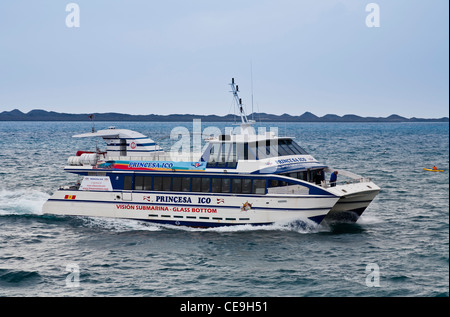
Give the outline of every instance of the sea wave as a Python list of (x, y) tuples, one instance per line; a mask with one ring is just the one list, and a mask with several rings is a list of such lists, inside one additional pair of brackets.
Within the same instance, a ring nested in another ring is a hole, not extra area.
[(0, 285), (5, 286), (15, 286), (25, 284), (34, 284), (42, 279), (41, 275), (35, 271), (16, 270), (10, 269), (0, 269)]

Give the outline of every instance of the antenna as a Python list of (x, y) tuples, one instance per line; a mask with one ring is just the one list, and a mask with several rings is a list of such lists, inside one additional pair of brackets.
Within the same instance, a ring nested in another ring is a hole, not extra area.
[(254, 110), (253, 93), (253, 76), (252, 65), (252, 61), (251, 64), (251, 91), (251, 95), (252, 111), (252, 120), (254, 120)]
[(95, 133), (95, 123), (94, 118), (95, 118), (94, 114), (90, 114), (89, 116), (89, 120), (92, 121), (92, 133)]
[(248, 123), (248, 120), (243, 107), (242, 103), (242, 99), (239, 97), (238, 92), (239, 92), (238, 87), (235, 83), (235, 81), (233, 77), (230, 85), (232, 89), (232, 91), (235, 101), (236, 104), (240, 114), (242, 123), (244, 124)]
[(233, 96), (235, 100), (236, 106), (239, 111), (242, 123), (241, 122), (241, 127), (244, 131), (245, 130), (254, 123), (254, 120), (248, 120), (248, 119), (245, 113), (242, 101), (243, 100), (239, 97), (238, 92), (239, 92), (238, 87), (235, 83), (235, 81), (233, 77), (230, 85), (232, 89)]

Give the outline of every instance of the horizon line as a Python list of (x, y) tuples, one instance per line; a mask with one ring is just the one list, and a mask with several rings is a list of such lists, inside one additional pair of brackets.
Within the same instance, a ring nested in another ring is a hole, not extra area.
[[(38, 109), (34, 109), (24, 112), (16, 108), (15, 109), (8, 111), (7, 110), (0, 112), (0, 115), (19, 111), (22, 115), (27, 115), (33, 112), (41, 111), (49, 114), (52, 113), (62, 115), (72, 115), (76, 116), (83, 115), (110, 115), (114, 114), (119, 115), (132, 116), (136, 117), (143, 116), (158, 116), (162, 117), (177, 116), (197, 116), (204, 117), (213, 116), (221, 118), (229, 116), (235, 116), (239, 117), (239, 115), (234, 113), (230, 113), (222, 115), (214, 114), (205, 114), (183, 113), (158, 114), (154, 113), (142, 114), (134, 114), (119, 112), (82, 112), (76, 113), (60, 112), (52, 110)], [(296, 117), (301, 117), (306, 115), (310, 115), (318, 119), (327, 119), (326, 116), (333, 117), (343, 118), (347, 116), (353, 116), (365, 119), (385, 119), (393, 117), (397, 117), (410, 120), (413, 119), (437, 120), (448, 119), (448, 116), (436, 117), (418, 117), (414, 116), (410, 117), (406, 117), (395, 113), (385, 116), (364, 116), (352, 113), (341, 115), (330, 113), (320, 116), (316, 115), (310, 111), (306, 111), (302, 114), (298, 115), (289, 114), (291, 113), (276, 114), (265, 112), (253, 112), (247, 115), (247, 117), (254, 115), (264, 115), (281, 117), (285, 116)]]

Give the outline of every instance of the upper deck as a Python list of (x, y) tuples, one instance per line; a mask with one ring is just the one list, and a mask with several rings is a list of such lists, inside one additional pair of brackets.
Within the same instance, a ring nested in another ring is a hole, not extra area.
[(204, 139), (207, 143), (202, 152), (166, 152), (152, 139), (140, 133), (131, 130), (110, 128), (105, 130), (77, 135), (73, 137), (102, 137), (107, 144), (106, 152), (83, 152), (79, 155), (69, 158), (67, 170), (73, 172), (77, 170), (98, 169), (140, 171), (177, 171), (249, 174), (276, 174), (302, 172), (326, 168), (307, 152), (290, 137), (279, 137), (273, 131), (257, 133), (253, 127), (254, 121), (247, 119), (241, 99), (238, 95), (239, 89), (232, 78), (231, 89), (241, 117), (241, 126), (232, 133), (218, 135)]

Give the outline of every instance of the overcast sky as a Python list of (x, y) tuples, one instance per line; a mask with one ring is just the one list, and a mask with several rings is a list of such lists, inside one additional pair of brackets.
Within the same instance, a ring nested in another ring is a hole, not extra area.
[[(449, 115), (449, 0), (399, 0), (373, 1), (351, 0), (173, 0), (156, 1), (144, 0), (78, 0), (72, 1), (50, 0), (1, 0), (0, 5), (0, 111), (18, 109), (25, 112), (35, 109), (72, 113), (115, 112), (138, 114), (160, 114), (183, 113), (224, 115), (233, 112), (229, 83), (235, 77), (248, 113), (251, 112), (251, 67), (253, 71), (254, 111), (298, 115), (308, 111), (320, 116), (327, 114), (355, 114), (363, 116), (385, 116), (396, 114), (407, 117), (437, 118)], [(66, 18), (75, 11), (66, 12), (66, 5), (72, 2), (79, 6), (80, 27), (67, 27)], [(366, 5), (373, 2), (379, 6), (379, 27), (367, 27), (366, 17), (376, 12), (366, 12)]]

